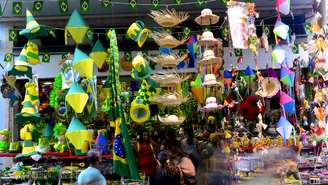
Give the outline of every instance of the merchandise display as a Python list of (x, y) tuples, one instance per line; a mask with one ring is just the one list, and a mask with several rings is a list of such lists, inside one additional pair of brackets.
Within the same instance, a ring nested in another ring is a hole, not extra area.
[[(3, 126), (0, 132), (0, 158), (4, 159), (0, 166), (0, 184), (76, 184), (179, 185), (278, 184), (328, 184), (328, 36), (327, 16), (320, 0), (302, 4), (285, 0), (278, 0), (271, 2), (229, 0), (217, 2), (212, 0), (176, 1), (123, 2), (102, 0), (96, 1), (80, 0), (80, 10), (68, 6), (69, 1), (59, 0), (60, 13), (65, 14), (55, 26), (40, 22), (52, 17), (42, 18), (41, 10), (49, 7), (52, 1), (33, 1), (33, 10), (29, 10), (28, 2), (13, 2), (13, 13), (18, 16), (26, 7), (26, 26), (20, 29), (15, 25), (9, 31), (12, 53), (4, 54), (4, 63), (0, 62), (3, 73), (1, 83), (1, 99), (7, 99)], [(108, 12), (109, 21), (97, 20)], [(95, 14), (89, 13), (96, 5), (99, 12)], [(0, 5), (0, 22), (4, 10)], [(305, 12), (298, 8), (308, 6)], [(117, 8), (126, 5), (129, 9)], [(125, 11), (133, 11), (129, 15)]]

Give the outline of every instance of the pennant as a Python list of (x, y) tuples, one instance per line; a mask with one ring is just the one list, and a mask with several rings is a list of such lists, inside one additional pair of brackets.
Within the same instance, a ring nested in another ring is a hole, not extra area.
[(18, 15), (22, 14), (22, 2), (13, 2), (12, 7), (12, 12), (14, 15)]
[(299, 54), (299, 45), (297, 44), (293, 44), (292, 47), (292, 52), (295, 54)]
[(87, 39), (92, 42), (93, 40), (93, 33), (94, 35), (93, 29), (89, 29), (86, 34)]
[(182, 0), (175, 0), (175, 1), (177, 5), (181, 5)]
[(57, 38), (56, 33), (55, 34), (56, 30), (53, 28), (48, 28), (47, 30), (49, 34), (50, 35), (55, 38)]
[(197, 0), (198, 7), (199, 6), (204, 6), (205, 4), (204, 0)]
[(263, 26), (263, 31), (267, 36), (268, 38), (271, 34), (270, 27), (268, 26)]
[(160, 8), (160, 0), (152, 0), (151, 2), (154, 9), (156, 9)]
[(33, 6), (33, 12), (41, 12), (43, 8), (43, 1), (39, 0), (40, 1), (34, 1)]
[(89, 9), (89, 0), (80, 0), (80, 10), (83, 12), (87, 12)]
[(6, 53), (4, 57), (4, 62), (11, 62), (13, 59), (13, 54), (9, 53)]
[(135, 7), (136, 9), (137, 4), (137, 0), (129, 0), (129, 7), (134, 9)]
[(67, 0), (59, 0), (58, 3), (59, 3), (59, 7), (60, 13), (65, 14), (63, 13), (68, 13), (68, 10), (69, 8)]
[(10, 29), (9, 32), (9, 41), (17, 41), (17, 34), (18, 34), (17, 30), (13, 29)]
[(241, 49), (234, 49), (234, 54), (236, 57), (240, 57), (243, 56), (243, 50)]
[(191, 29), (189, 27), (185, 27), (183, 31), (183, 35), (184, 39), (188, 39), (191, 35)]
[(132, 61), (132, 52), (131, 51), (127, 51), (125, 52), (124, 53), (124, 57), (125, 61)]
[(101, 1), (101, 5), (103, 8), (107, 8), (111, 7), (112, 3), (111, 5), (111, 0), (103, 0)]
[(50, 61), (50, 54), (48, 53), (44, 53), (42, 58), (42, 62), (45, 63), (49, 63)]

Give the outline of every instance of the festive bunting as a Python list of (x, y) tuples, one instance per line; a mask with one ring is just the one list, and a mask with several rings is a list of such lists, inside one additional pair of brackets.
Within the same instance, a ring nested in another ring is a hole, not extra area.
[(22, 14), (22, 2), (13, 2), (12, 7), (12, 12), (14, 15), (18, 15)]
[(101, 3), (101, 4), (103, 8), (107, 8), (111, 7), (112, 3), (111, 5), (111, 0), (102, 0)]
[[(86, 35), (88, 30), (89, 30), (89, 25), (88, 27), (84, 20), (78, 12), (77, 10), (74, 10), (71, 16), (70, 17), (68, 22), (65, 28), (65, 33), (70, 33), (73, 39), (76, 43), (77, 44), (81, 44), (83, 41)], [(67, 43), (67, 35), (65, 34), (66, 35), (65, 40), (66, 45)]]
[(137, 0), (129, 0), (129, 7), (134, 9), (135, 7), (136, 9), (137, 4)]
[(63, 14), (69, 13), (68, 12), (69, 8), (67, 0), (59, 0), (58, 3), (60, 12)]
[(175, 0), (175, 1), (177, 5), (181, 5), (182, 0)]
[(204, 0), (197, 0), (197, 1), (198, 6), (202, 6), (206, 4), (205, 3)]
[(4, 62), (11, 62), (13, 59), (13, 54), (9, 53), (6, 53), (4, 57)]
[(241, 49), (234, 49), (234, 54), (236, 57), (240, 57), (243, 56), (243, 50)]
[(33, 4), (33, 12), (41, 12), (43, 8), (43, 1), (39, 0), (40, 1), (34, 1)]
[(160, 0), (151, 0), (152, 6), (155, 10), (156, 9), (160, 8)]
[(90, 41), (92, 42), (93, 40), (94, 33), (93, 29), (90, 28), (90, 30), (89, 28), (86, 34), (86, 38)]
[(42, 62), (45, 63), (49, 63), (50, 61), (51, 56), (50, 55), (49, 53), (44, 53), (42, 58)]
[(190, 28), (189, 27), (185, 27), (183, 30), (183, 37), (184, 39), (188, 39), (191, 35), (191, 33), (192, 33)]
[(290, 86), (288, 87), (292, 87), (294, 86), (295, 72), (292, 71), (286, 67), (282, 67), (280, 73), (281, 71), (280, 77), (280, 81), (284, 84)]
[(89, 0), (80, 0), (80, 10), (84, 12), (87, 12), (89, 9)]
[(10, 29), (9, 32), (9, 41), (17, 41), (17, 34), (18, 34), (17, 30), (13, 29)]

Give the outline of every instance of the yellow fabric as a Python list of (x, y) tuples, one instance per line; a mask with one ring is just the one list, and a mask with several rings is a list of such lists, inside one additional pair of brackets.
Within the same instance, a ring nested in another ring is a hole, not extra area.
[(75, 70), (80, 73), (80, 75), (89, 79), (92, 79), (93, 75), (93, 61), (94, 63), (93, 59), (89, 58), (87, 59), (85, 59), (80, 61), (73, 65), (74, 70)]
[[(115, 125), (115, 137), (121, 133), (120, 125), (121, 123), (121, 118), (119, 118), (115, 120), (116, 121), (112, 123)], [(120, 161), (124, 164), (128, 164), (128, 163), (126, 158), (122, 158), (116, 155), (114, 151), (113, 153), (113, 158), (114, 162), (116, 160)]]
[(36, 43), (29, 41), (27, 44), (26, 51), (27, 59), (29, 64), (34, 65), (39, 64), (40, 62), (39, 58), (38, 55), (39, 57), (39, 52), (38, 45)]
[(93, 136), (92, 132), (91, 132), (87, 130), (78, 130), (80, 131), (75, 131), (66, 133), (65, 136), (70, 142), (74, 147), (76, 149), (82, 150), (83, 148), (83, 144), (85, 141), (90, 142), (92, 141)]
[(27, 63), (25, 62), (16, 62), (15, 65), (15, 69), (18, 71), (24, 72), (28, 71)]
[[(79, 44), (83, 43), (85, 36), (89, 28), (87, 27), (66, 27), (65, 31), (68, 31), (71, 35), (74, 41), (78, 44)], [(66, 38), (66, 42), (67, 44), (67, 40)]]
[(32, 147), (23, 147), (22, 150), (22, 154), (26, 154), (35, 152), (35, 146), (30, 146)]
[[(131, 104), (130, 112), (130, 116), (133, 121), (137, 123), (143, 123), (147, 121), (150, 117), (150, 110), (148, 105), (143, 104), (139, 104), (135, 101), (134, 100)], [(139, 118), (134, 114), (139, 110), (137, 109), (143, 109), (145, 113), (145, 115), (143, 117)]]
[(143, 29), (140, 34), (138, 38), (138, 39), (137, 43), (139, 47), (142, 47), (145, 42), (146, 42), (151, 31), (152, 30), (147, 29)]
[(21, 113), (34, 114), (36, 113), (35, 108), (33, 107), (23, 107), (21, 111)]
[(88, 100), (88, 95), (85, 93), (73, 93), (71, 94), (67, 94), (66, 96), (66, 100), (71, 107), (73, 108), (76, 113), (82, 113), (84, 108), (85, 107)]
[(106, 59), (108, 55), (106, 52), (92, 52), (94, 53), (90, 53), (90, 57), (92, 58), (99, 69), (101, 69), (106, 60)]

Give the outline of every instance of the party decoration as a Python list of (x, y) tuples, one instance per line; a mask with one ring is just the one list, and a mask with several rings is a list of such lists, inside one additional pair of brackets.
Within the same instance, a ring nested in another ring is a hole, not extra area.
[(133, 121), (137, 123), (143, 123), (149, 120), (150, 116), (150, 111), (149, 106), (148, 104), (144, 104), (143, 100), (139, 99), (135, 99), (137, 100), (132, 101), (130, 111), (130, 116)]
[(176, 115), (166, 115), (162, 117), (163, 116), (158, 115), (158, 118), (161, 123), (165, 125), (179, 125), (183, 123), (185, 121), (185, 117), (183, 116), (179, 116), (179, 117)]
[(65, 125), (61, 123), (56, 123), (53, 129), (53, 134), (55, 138), (57, 141), (54, 145), (55, 152), (56, 151), (62, 153), (68, 150), (68, 146), (66, 142), (65, 135), (65, 134), (67, 130)]
[(219, 69), (221, 67), (223, 62), (221, 57), (219, 57), (215, 56), (215, 54), (213, 50), (209, 49), (207, 51), (206, 49), (203, 55), (203, 57), (200, 61), (201, 64), (204, 65), (208, 65), (217, 64)]
[(154, 9), (158, 9), (160, 6), (160, 0), (151, 0), (152, 6)]
[(294, 85), (295, 76), (295, 72), (291, 71), (290, 69), (286, 67), (282, 67), (280, 73), (280, 81), (284, 84), (290, 86), (288, 87), (293, 87)]
[(281, 91), (280, 94), (280, 105), (283, 106), (285, 112), (289, 113), (290, 114), (294, 114), (296, 110), (295, 105), (295, 100), (285, 93)]
[(181, 5), (182, 0), (175, 0), (175, 1), (177, 5)]
[(77, 44), (81, 44), (83, 41), (89, 28), (89, 27), (84, 21), (80, 14), (79, 14), (77, 10), (74, 10), (70, 17), (68, 22), (65, 28), (65, 42), (67, 45), (67, 33), (70, 33), (73, 39), (76, 43)]
[(82, 113), (85, 106), (86, 106), (88, 99), (88, 94), (75, 82), (74, 82), (68, 92), (66, 96), (66, 101), (73, 109), (76, 113)]
[(6, 53), (4, 57), (4, 62), (9, 62), (13, 61), (13, 54), (9, 53)]
[(17, 41), (17, 34), (18, 34), (17, 30), (13, 29), (10, 29), (9, 32), (8, 36), (9, 34), (9, 41)]
[(129, 2), (129, 7), (134, 9), (135, 7), (136, 9), (137, 4), (137, 0), (131, 0), (127, 1)]
[(276, 131), (277, 129), (277, 131), (282, 137), (284, 141), (284, 144), (286, 144), (287, 138), (288, 140), (291, 135), (292, 131), (294, 127), (291, 124), (285, 117), (281, 116), (277, 124)]
[(279, 64), (283, 64), (281, 63), (285, 62), (286, 58), (286, 54), (285, 50), (280, 46), (278, 45), (273, 49), (272, 54), (272, 60), (277, 63)]
[(285, 15), (288, 15), (290, 12), (290, 0), (276, 0), (276, 6), (278, 11)]
[(250, 65), (246, 67), (245, 74), (245, 79), (247, 83), (247, 84), (251, 84), (255, 78), (255, 74), (252, 67)]
[(18, 15), (22, 14), (22, 2), (13, 2), (12, 7), (12, 12), (14, 15)]
[(58, 3), (59, 8), (60, 12), (60, 13), (64, 14), (68, 13), (69, 8), (68, 3), (68, 1), (66, 0), (59, 0)]
[(26, 46), (26, 52), (27, 60), (29, 64), (34, 65), (38, 64), (40, 62), (39, 57), (39, 53), (37, 44), (31, 41), (28, 41), (27, 45)]
[(175, 48), (181, 45), (185, 42), (185, 40), (181, 40), (181, 41), (178, 40), (168, 33), (166, 32), (152, 32), (151, 35), (154, 40), (158, 46), (159, 45), (162, 48)]
[(197, 0), (198, 7), (199, 6), (203, 6), (205, 4), (204, 0)]
[(148, 78), (151, 74), (151, 70), (149, 66), (141, 54), (139, 54), (133, 59), (132, 64), (132, 68), (133, 66), (131, 73), (132, 78), (142, 81), (143, 79)]
[(158, 64), (162, 67), (167, 67), (171, 68), (175, 67), (181, 62), (185, 60), (187, 56), (187, 54), (185, 54), (180, 57), (176, 54), (162, 54), (155, 57), (149, 57), (150, 60)]
[(80, 10), (84, 12), (90, 11), (89, 10), (89, 2), (90, 4), (89, 0), (80, 0)]
[(185, 12), (177, 12), (173, 9), (170, 10), (168, 9), (164, 10), (157, 10), (159, 11), (151, 10), (151, 11), (149, 16), (153, 19), (161, 26), (166, 28), (169, 27), (174, 27), (183, 22), (189, 18), (189, 14)]
[(280, 83), (278, 79), (273, 77), (266, 77), (268, 78), (264, 78), (260, 83), (260, 87), (258, 91), (257, 90), (256, 95), (267, 98), (271, 98), (277, 94), (281, 88), (281, 87)]
[(11, 136), (11, 132), (10, 132), (6, 129), (2, 130), (0, 130), (0, 152), (5, 153), (7, 153), (9, 151), (9, 147), (10, 141), (12, 134)]
[(279, 18), (276, 22), (273, 30), (274, 34), (284, 40), (286, 40), (288, 38), (289, 34), (289, 26), (285, 24), (284, 24)]
[(38, 1), (34, 1), (33, 4), (33, 12), (41, 12), (43, 8), (43, 1), (39, 0)]
[(140, 47), (144, 46), (143, 45), (147, 40), (150, 33), (150, 31), (147, 27), (146, 29), (145, 26), (143, 22), (139, 20), (137, 20), (137, 21), (130, 25), (130, 26), (127, 31), (127, 35), (128, 37), (136, 42), (137, 42), (138, 46)]
[(124, 52), (124, 54), (121, 58), (120, 63), (122, 69), (126, 71), (131, 71), (132, 69), (132, 52), (130, 51), (126, 51), (128, 52)]
[(27, 9), (26, 12), (26, 28), (20, 31), (19, 34), (22, 35), (23, 35), (30, 41), (39, 37), (43, 36), (47, 36), (48, 34), (47, 30), (43, 27), (45, 26), (40, 26), (36, 20), (34, 18), (31, 12)]
[(204, 32), (203, 32), (201, 37), (199, 41), (198, 40), (199, 45), (204, 46), (212, 46), (219, 45), (220, 43), (218, 39), (214, 38), (214, 36), (212, 32), (210, 31), (206, 31)]
[(15, 156), (17, 157), (15, 158), (26, 156), (30, 156), (36, 153), (34, 144), (32, 140), (32, 132), (35, 128), (34, 125), (30, 124), (26, 124), (20, 131), (20, 138), (23, 140), (22, 155)]
[(51, 58), (51, 55), (48, 53), (44, 53), (42, 56), (42, 62), (45, 63), (49, 63)]
[(101, 0), (101, 4), (103, 8), (107, 8), (111, 7), (112, 3), (111, 5), (111, 0)]
[(87, 152), (89, 144), (93, 139), (93, 135), (91, 131), (87, 130), (81, 122), (74, 116), (73, 117), (65, 134), (65, 136), (69, 141), (74, 146), (76, 154), (79, 155), (85, 154)]
[(240, 112), (242, 116), (246, 119), (250, 121), (253, 121), (257, 119), (258, 115), (260, 112), (261, 111), (258, 106), (257, 103), (259, 101), (257, 97), (255, 96), (247, 96), (244, 101), (241, 103), (240, 108)]
[(76, 48), (74, 53), (73, 64), (73, 69), (77, 71), (80, 75), (89, 79), (93, 78), (93, 68), (94, 60), (87, 55), (83, 52), (77, 48)]
[(18, 71), (22, 72), (26, 72), (28, 71), (30, 67), (27, 62), (26, 49), (25, 47), (24, 47), (21, 52), (19, 56), (18, 55), (18, 59), (15, 61), (15, 65), (14, 68)]
[(204, 9), (201, 11), (201, 15), (196, 18), (195, 17), (195, 22), (200, 25), (212, 25), (218, 23), (220, 17), (214, 14), (213, 13), (211, 9)]
[(106, 60), (106, 59), (108, 55), (108, 54), (104, 47), (100, 41), (101, 40), (97, 40), (97, 41), (94, 46), (90, 54), (90, 56), (94, 61), (98, 68), (101, 69)]

